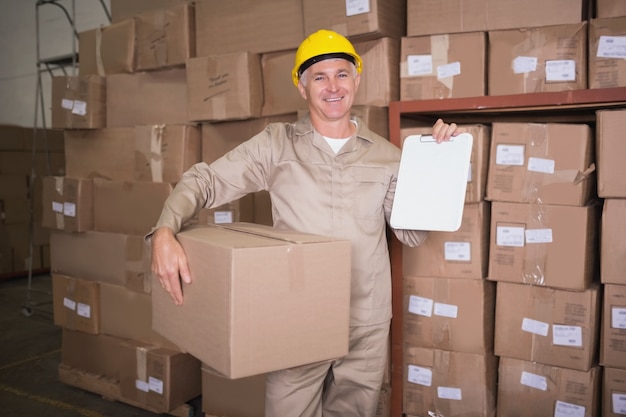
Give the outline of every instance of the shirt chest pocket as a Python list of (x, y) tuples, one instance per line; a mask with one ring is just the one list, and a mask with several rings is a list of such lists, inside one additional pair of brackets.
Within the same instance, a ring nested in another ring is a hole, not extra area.
[(387, 169), (380, 167), (352, 167), (352, 193), (353, 213), (355, 218), (371, 220), (380, 220), (383, 215), (383, 205), (388, 186)]

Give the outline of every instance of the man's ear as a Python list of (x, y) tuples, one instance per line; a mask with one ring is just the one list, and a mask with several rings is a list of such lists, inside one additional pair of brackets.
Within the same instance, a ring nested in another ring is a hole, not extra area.
[(355, 92), (358, 91), (358, 90), (360, 83), (361, 79), (361, 75), (362, 74), (358, 73), (355, 78)]
[(304, 100), (307, 100), (307, 96), (305, 87), (303, 86), (301, 82), (299, 82), (298, 85), (298, 89), (300, 93), (300, 94)]

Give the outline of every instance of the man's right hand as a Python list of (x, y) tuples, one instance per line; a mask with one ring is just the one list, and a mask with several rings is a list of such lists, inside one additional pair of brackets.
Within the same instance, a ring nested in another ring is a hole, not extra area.
[(186, 284), (191, 284), (191, 278), (186, 255), (183, 248), (176, 238), (172, 230), (166, 227), (161, 227), (154, 232), (151, 237), (152, 245), (152, 257), (151, 270), (159, 279), (161, 285), (170, 295), (176, 305), (182, 305), (183, 299), (181, 280)]

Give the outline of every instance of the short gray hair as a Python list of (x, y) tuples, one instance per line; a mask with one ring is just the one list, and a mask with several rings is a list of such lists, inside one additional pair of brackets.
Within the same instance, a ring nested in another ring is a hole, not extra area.
[[(302, 73), (299, 80), (302, 85), (306, 87), (307, 85), (307, 78), (310, 67), (309, 67)], [(350, 62), (351, 66), (353, 70), (353, 75), (355, 79), (358, 74), (357, 68), (355, 64)], [(340, 58), (334, 58), (331, 60), (338, 60), (342, 58)]]

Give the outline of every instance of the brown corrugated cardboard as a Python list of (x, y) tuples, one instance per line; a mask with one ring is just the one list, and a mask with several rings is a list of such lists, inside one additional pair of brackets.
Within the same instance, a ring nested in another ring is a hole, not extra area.
[(596, 0), (595, 2), (596, 12), (595, 16), (598, 18), (602, 18), (617, 17), (626, 16), (626, 3), (622, 1), (608, 0)]
[(602, 369), (596, 366), (587, 371), (580, 371), (503, 357), (500, 359), (499, 374), (497, 415), (502, 416), (534, 417), (541, 416), (572, 416), (591, 417), (599, 415)]
[(475, 280), (480, 280), (487, 277), (489, 253), (490, 205), (486, 202), (471, 204), (465, 204), (460, 229), (454, 232), (430, 232), (428, 239), (420, 245), (415, 247), (403, 246), (402, 251), (403, 272), (404, 276), (460, 278)]
[[(473, 136), (473, 144), (470, 159), (470, 171), (466, 188), (466, 192), (465, 203), (477, 203), (483, 201), (485, 197), (488, 172), (491, 135), (491, 128), (487, 125), (477, 124), (473, 125), (469, 124), (463, 124), (462, 127)], [(401, 129), (401, 140), (403, 141), (407, 136), (416, 134), (423, 135), (428, 135), (432, 134), (432, 127), (423, 128), (411, 127)]]
[(88, 75), (93, 74), (103, 76), (113, 74), (134, 72), (136, 67), (136, 24), (133, 17), (125, 20), (79, 33), (79, 44), (80, 58), (79, 75)]
[(548, 123), (493, 123), (489, 167), (487, 182), (486, 199), (493, 201), (584, 206), (595, 198), (596, 180), (594, 158), (594, 143), (590, 126), (583, 124)]
[(13, 174), (22, 174), (30, 178), (32, 169), (36, 176), (57, 175), (65, 175), (65, 158), (63, 152), (51, 152), (47, 154), (43, 152), (38, 152), (34, 154), (29, 151), (8, 151), (6, 152), (0, 152), (0, 175)]
[(198, 224), (202, 225), (243, 222), (254, 223), (254, 194), (249, 194), (241, 198), (213, 209), (201, 209), (198, 214)]
[(120, 358), (121, 369), (120, 382), (120, 393), (122, 401), (126, 400), (148, 407), (148, 409), (163, 413), (173, 410), (198, 396), (202, 393), (201, 382), (201, 366), (200, 361), (188, 354), (157, 347), (139, 342), (128, 340), (123, 343)]
[(302, 5), (300, 1), (286, 0), (268, 0), (261, 2), (254, 0), (237, 0), (225, 2), (219, 2), (212, 0), (196, 0), (196, 45), (198, 57), (235, 52), (248, 51), (255, 53), (264, 53), (295, 49), (304, 38)]
[(406, 27), (405, 6), (405, 0), (377, 0), (350, 2), (339, 2), (332, 0), (305, 0), (302, 2), (304, 13), (304, 33), (308, 35), (318, 30), (323, 29), (333, 30), (353, 40), (376, 39), (383, 37), (389, 37), (398, 39), (405, 34)]
[(42, 226), (53, 229), (64, 230), (70, 232), (83, 232), (87, 230), (92, 230), (94, 225), (93, 206), (93, 189), (91, 180), (78, 178), (46, 176), (42, 180), (43, 189), (42, 194), (43, 205), (42, 220)]
[(626, 128), (626, 110), (605, 110), (597, 112), (596, 137), (597, 184), (597, 193), (599, 197), (606, 198), (616, 197), (619, 198), (626, 198), (626, 174), (623, 161), (623, 157), (626, 153), (626, 142), (623, 138), (623, 133)]
[(103, 334), (89, 334), (79, 331), (62, 328), (61, 364), (89, 373), (113, 379), (119, 382), (121, 363), (119, 359), (122, 352), (122, 343), (126, 340)]
[(399, 100), (400, 96), (400, 89), (398, 76), (399, 72), (400, 50), (400, 40), (387, 37), (375, 40), (354, 42), (354, 47), (356, 51), (361, 57), (363, 61), (363, 71), (359, 88), (354, 100), (354, 105), (388, 106), (390, 102)]
[(466, 97), (484, 96), (487, 90), (486, 79), (486, 70), (487, 40), (485, 32), (471, 32), (473, 33), (448, 34), (413, 37), (403, 37), (401, 41), (400, 74), (400, 100), (415, 100)]
[(143, 236), (114, 233), (91, 231), (80, 233), (73, 233), (58, 231), (53, 231), (50, 236), (51, 261), (50, 266), (53, 273), (80, 277), (87, 280), (105, 282), (123, 286), (138, 291), (150, 293), (151, 289), (151, 278), (149, 272), (149, 251), (143, 240)]
[(112, 181), (97, 178), (93, 179), (94, 189), (94, 231), (109, 232), (136, 235), (143, 235), (147, 233), (156, 225), (165, 201), (172, 190), (172, 185), (168, 183), (117, 181)]
[(238, 224), (192, 228), (176, 235), (186, 252), (194, 282), (183, 289), (185, 299), (183, 305), (174, 305), (168, 293), (155, 287), (152, 296), (154, 329), (177, 344), (225, 377), (234, 379), (342, 356), (347, 353), (348, 341), (350, 285), (350, 242), (325, 237), (277, 230), (267, 226), (239, 223)]
[(137, 35), (137, 70), (142, 71), (163, 68), (185, 64), (186, 60), (195, 56), (195, 9), (192, 4), (182, 3), (171, 7), (145, 11), (135, 15)]
[(66, 175), (71, 177), (98, 178), (121, 181), (141, 181), (177, 183), (186, 170), (201, 160), (201, 129), (194, 125), (166, 125), (160, 124), (120, 128), (112, 128), (93, 130), (66, 131), (65, 142)]
[(488, 95), (492, 96), (542, 92), (578, 90), (587, 88), (587, 22), (573, 24), (530, 28), (489, 31), (488, 56)]
[(189, 120), (187, 105), (187, 81), (185, 68), (174, 68), (128, 74), (114, 74), (107, 76), (107, 127), (132, 127), (138, 125), (187, 124)]
[(263, 54), (261, 58), (263, 90), (263, 102), (261, 114), (265, 116), (278, 115), (297, 112), (300, 107), (307, 105), (298, 90), (293, 84), (292, 78), (290, 76), (295, 60), (295, 50), (283, 51)]
[(600, 236), (600, 279), (602, 283), (611, 284), (626, 285), (626, 242), (623, 240), (626, 235), (626, 199), (605, 199), (603, 206)]
[(259, 224), (270, 226), (273, 226), (273, 219), (271, 197), (268, 191), (263, 190), (258, 192), (254, 193), (254, 223)]
[(591, 19), (589, 23), (589, 56), (588, 60), (589, 76), (589, 89), (602, 88), (622, 87), (626, 86), (626, 61), (624, 57), (623, 45), (626, 38), (626, 15), (622, 17), (618, 17), (599, 19)]
[(600, 346), (600, 364), (607, 367), (617, 368), (626, 370), (626, 285), (605, 284), (603, 298), (602, 331)]
[(603, 373), (602, 396), (602, 409), (604, 417), (617, 417), (626, 415), (626, 370), (618, 369), (614, 369), (606, 366)]
[(106, 78), (98, 75), (92, 74), (80, 76), (56, 76), (52, 78), (51, 109), (51, 127), (59, 129), (83, 129), (102, 128), (106, 126)]
[(597, 364), (598, 342), (600, 331), (601, 300), (599, 283), (584, 291), (570, 291), (524, 284), (518, 284), (499, 282), (497, 286), (494, 349), (496, 355), (537, 362), (544, 364), (585, 371)]
[(599, 207), (595, 205), (580, 207), (536, 204), (508, 203), (495, 202), (491, 203), (491, 222), (488, 279), (497, 281), (512, 282), (582, 291), (599, 279), (598, 274), (599, 255), (597, 251), (598, 235)]
[(53, 311), (54, 321), (55, 325), (72, 330), (80, 331), (85, 333), (96, 334), (100, 333), (101, 327), (100, 294), (100, 287), (99, 283), (90, 281), (75, 277), (71, 277), (58, 274), (52, 274)]
[(411, 346), (479, 354), (493, 353), (493, 339), (496, 283), (486, 281), (450, 279), (441, 277), (428, 278), (404, 276), (404, 342)]
[(261, 55), (244, 52), (230, 53), (192, 58), (187, 61), (186, 67), (187, 75), (189, 121), (217, 121), (246, 119), (260, 116), (263, 103), (263, 86), (261, 66)]
[(436, 415), (453, 416), (495, 417), (496, 395), (497, 388), (496, 384), (498, 365), (498, 358), (492, 355), (482, 355), (405, 346), (404, 359), (403, 410), (408, 414), (418, 416)]
[(111, 19), (113, 23), (130, 18), (136, 15), (147, 11), (165, 9), (175, 6), (175, 5), (188, 2), (190, 0), (110, 0), (110, 5)]
[[(242, 417), (263, 416), (265, 412), (265, 401), (266, 375), (262, 374), (233, 380), (217, 375), (209, 366), (202, 366), (202, 411), (207, 415), (238, 417)], [(245, 397), (245, 401), (241, 400)]]

